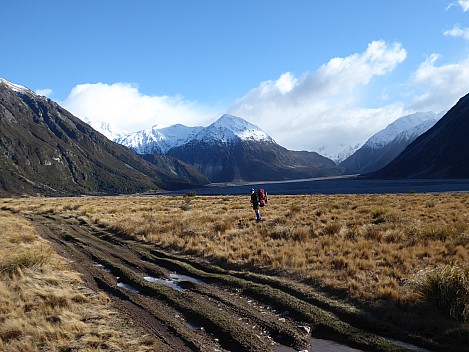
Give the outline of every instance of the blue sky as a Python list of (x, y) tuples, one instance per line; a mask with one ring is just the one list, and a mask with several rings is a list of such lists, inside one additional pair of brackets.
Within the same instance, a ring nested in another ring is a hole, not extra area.
[(66, 0), (16, 0), (2, 2), (0, 77), (27, 87), (60, 103), (80, 118), (107, 121), (122, 129), (133, 131), (157, 125), (164, 127), (172, 124), (207, 125), (225, 113), (235, 114), (257, 125), (287, 148), (313, 150), (332, 156), (348, 146), (356, 146), (397, 118), (418, 111), (446, 111), (469, 91), (469, 0), (236, 0)]

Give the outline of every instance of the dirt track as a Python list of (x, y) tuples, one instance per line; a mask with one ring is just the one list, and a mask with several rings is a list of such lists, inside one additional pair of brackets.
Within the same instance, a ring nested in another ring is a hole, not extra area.
[(379, 321), (357, 308), (326, 296), (309, 286), (279, 278), (244, 271), (230, 270), (208, 264), (189, 256), (170, 253), (92, 224), (83, 219), (65, 215), (49, 214), (43, 215), (25, 214), (41, 235), (52, 242), (59, 253), (71, 259), (76, 270), (82, 273), (87, 284), (93, 289), (106, 291), (111, 297), (116, 307), (124, 314), (130, 317), (150, 335), (159, 340), (167, 351), (272, 351), (280, 344), (302, 350), (310, 348), (311, 334), (315, 337), (332, 339), (365, 351), (407, 351), (407, 349), (364, 330), (371, 325), (377, 334), (391, 333), (402, 336), (397, 326), (391, 326)]

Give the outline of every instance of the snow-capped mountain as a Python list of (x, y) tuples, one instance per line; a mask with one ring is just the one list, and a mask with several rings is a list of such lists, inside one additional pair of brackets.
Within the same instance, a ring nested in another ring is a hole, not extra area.
[(290, 151), (278, 145), (274, 140), (258, 127), (239, 117), (226, 114), (207, 127), (189, 127), (181, 125), (175, 125), (165, 128), (153, 128), (119, 137), (115, 141), (126, 146), (140, 154), (162, 154), (175, 157), (194, 166), (213, 182), (221, 182), (239, 180), (276, 180), (337, 175), (339, 171), (334, 162), (313, 152), (298, 152)]
[(344, 173), (366, 173), (375, 171), (383, 167), (395, 158), (412, 142), (419, 136), (429, 129), (442, 117), (444, 113), (424, 112), (420, 112), (401, 117), (368, 139), (364, 145), (339, 165), (344, 168)]
[(106, 136), (110, 140), (114, 141), (122, 136), (129, 134), (129, 132), (125, 130), (120, 129), (110, 123), (103, 121), (92, 121), (85, 118), (84, 121), (89, 124), (92, 128)]
[(329, 146), (329, 147), (322, 146), (316, 150), (319, 154), (324, 156), (334, 161), (337, 165), (346, 159), (359, 149), (361, 145), (358, 143), (354, 145), (348, 145), (343, 143), (339, 143), (333, 147)]
[(218, 140), (226, 143), (238, 139), (245, 140), (273, 142), (272, 138), (258, 127), (239, 117), (226, 114), (206, 128), (202, 130), (193, 137), (197, 140), (202, 141)]
[(25, 94), (33, 94), (35, 93), (25, 87), (11, 82), (2, 78), (0, 78), (0, 82), (13, 91)]
[(415, 178), (469, 178), (469, 144), (468, 140), (469, 130), (469, 94), (463, 97), (432, 127), (413, 141), (401, 154), (388, 164), (381, 169), (369, 175), (369, 177), (392, 179)]
[[(112, 138), (116, 142), (124, 145), (140, 154), (167, 154), (169, 150), (186, 144), (192, 140), (211, 143), (215, 141), (225, 143), (233, 142), (238, 139), (243, 140), (273, 141), (268, 135), (256, 126), (238, 117), (226, 114), (207, 127), (189, 127), (179, 124), (164, 128), (158, 128), (156, 125), (149, 129), (133, 133), (121, 134)], [(110, 129), (107, 135), (111, 136), (115, 133)]]
[(157, 126), (138, 132), (121, 135), (113, 140), (116, 142), (126, 146), (139, 154), (166, 154), (171, 149), (183, 145), (196, 136), (204, 127), (189, 127), (179, 124), (164, 128), (157, 128)]
[(365, 145), (375, 149), (386, 145), (393, 141), (396, 137), (402, 133), (406, 133), (410, 137), (415, 135), (419, 135), (427, 130), (435, 124), (443, 115), (443, 113), (425, 112), (419, 112), (399, 118), (384, 129), (369, 138)]

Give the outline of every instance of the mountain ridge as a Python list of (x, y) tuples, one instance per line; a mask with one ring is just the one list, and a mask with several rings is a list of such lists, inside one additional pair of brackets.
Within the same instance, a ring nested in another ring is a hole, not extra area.
[(373, 178), (392, 179), (421, 178), (425, 179), (434, 178), (469, 178), (469, 145), (467, 137), (469, 134), (469, 93), (463, 97), (430, 129), (418, 137), (396, 158), (391, 162), (379, 170), (366, 175), (364, 177)]
[(340, 164), (340, 166), (344, 169), (344, 173), (357, 174), (362, 174), (375, 171), (383, 167), (395, 158), (415, 139), (434, 125), (441, 117), (444, 113), (424, 112), (418, 112), (413, 114), (402, 116), (390, 124), (384, 129), (371, 136), (364, 145)]
[[(26, 88), (1, 78), (0, 85), (0, 191), (1, 195), (55, 195), (107, 194), (136, 193), (190, 187), (209, 181), (187, 164), (193, 174), (199, 174), (201, 182), (195, 183), (186, 178), (175, 175), (171, 172), (145, 161), (126, 148), (111, 141), (56, 103), (46, 97), (38, 95)], [(160, 162), (166, 162), (168, 167), (174, 163), (174, 159), (162, 157)]]
[(333, 161), (313, 152), (301, 151), (291, 151), (277, 144), (269, 135), (253, 124), (237, 116), (225, 114), (207, 127), (188, 127), (180, 124), (160, 129), (155, 127), (121, 137), (115, 140), (140, 154), (160, 154), (173, 156), (188, 163), (208, 177), (210, 182), (276, 180), (328, 176), (334, 176), (340, 174), (340, 170)]

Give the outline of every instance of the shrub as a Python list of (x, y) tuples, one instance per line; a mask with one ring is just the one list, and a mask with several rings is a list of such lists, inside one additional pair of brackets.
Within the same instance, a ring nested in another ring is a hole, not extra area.
[(301, 226), (303, 227), (298, 227), (293, 229), (292, 232), (291, 237), (294, 241), (303, 242), (307, 240), (310, 236), (312, 229), (312, 228), (305, 226)]
[(344, 233), (344, 237), (347, 239), (355, 242), (360, 235), (360, 231), (356, 225), (354, 224), (348, 224), (345, 232)]
[(272, 239), (279, 240), (286, 240), (290, 239), (291, 233), (290, 228), (286, 226), (280, 225), (275, 225), (273, 229), (271, 231), (270, 236)]
[(334, 222), (334, 223), (327, 225), (322, 229), (322, 233), (323, 235), (332, 236), (339, 233), (342, 227), (340, 223)]
[(378, 224), (386, 222), (386, 210), (379, 208), (377, 209), (376, 209), (371, 212), (371, 216), (374, 224)]
[(180, 206), (180, 209), (184, 210), (182, 211), (187, 211), (191, 210), (191, 208), (190, 204), (182, 204), (184, 205)]
[(469, 266), (463, 267), (453, 266), (449, 266), (440, 267), (426, 273), (423, 278), (417, 281), (416, 286), (416, 290), (426, 301), (435, 306), (437, 310), (453, 319), (453, 320), (467, 322), (469, 321)]

